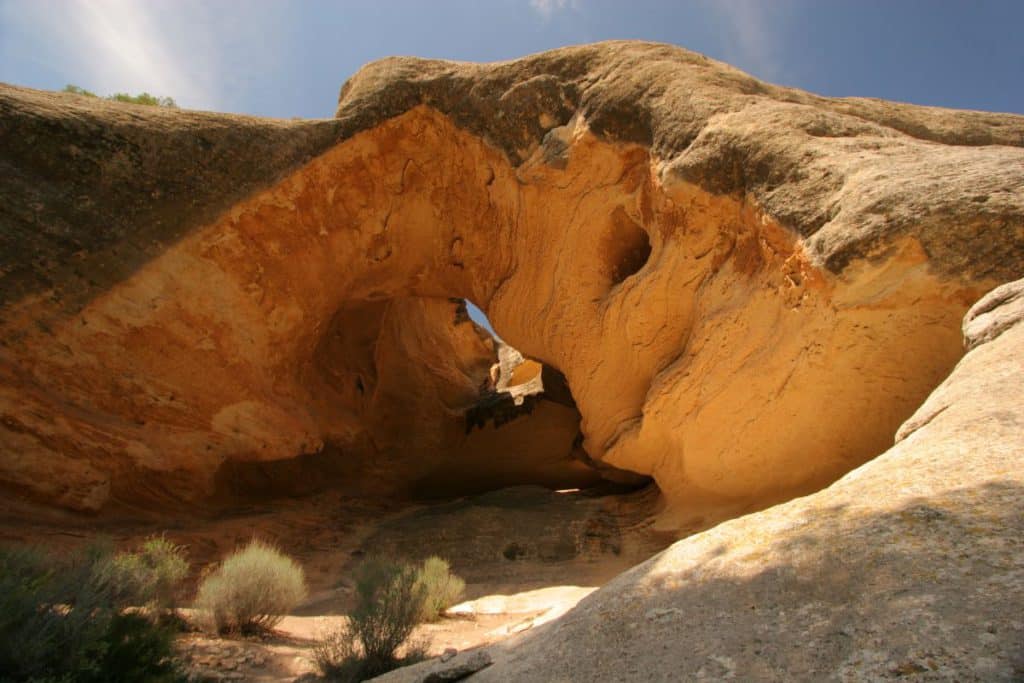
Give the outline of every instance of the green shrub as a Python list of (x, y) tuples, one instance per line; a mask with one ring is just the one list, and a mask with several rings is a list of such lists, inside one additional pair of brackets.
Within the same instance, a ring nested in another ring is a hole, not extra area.
[(224, 560), (200, 585), (195, 606), (206, 613), (218, 632), (250, 632), (271, 629), (307, 595), (303, 569), (291, 559), (272, 547), (254, 539), (244, 549), (237, 551)]
[(26, 680), (33, 677), (42, 677), (51, 671), (57, 649), (66, 629), (60, 614), (56, 613), (52, 607), (57, 601), (56, 576), (46, 559), (37, 551), (26, 549), (0, 549), (0, 670), (12, 680)]
[(416, 569), (408, 565), (391, 562), (376, 558), (371, 558), (362, 564), (356, 574), (357, 603), (350, 616), (351, 631), (361, 646), (368, 669), (383, 672), (392, 669), (397, 650), (409, 637), (421, 620), (425, 595), (424, 587), (419, 583)]
[(111, 681), (156, 683), (184, 680), (177, 664), (174, 660), (174, 629), (159, 625), (140, 613), (125, 612), (113, 615), (102, 641), (102, 653), (96, 675), (91, 678), (79, 676), (75, 681)]
[(84, 88), (80, 88), (76, 85), (72, 85), (69, 83), (64, 86), (64, 92), (68, 92), (74, 95), (82, 95), (86, 97), (96, 97), (96, 93), (93, 92)]
[(465, 587), (465, 582), (459, 577), (451, 573), (449, 563), (440, 557), (433, 556), (426, 559), (417, 574), (417, 583), (423, 588), (424, 598), (421, 619), (428, 622), (436, 621), (445, 610), (455, 604), (462, 597)]
[(425, 660), (427, 656), (427, 641), (405, 643), (403, 656), (399, 657), (395, 654), (388, 658), (371, 659), (364, 656), (364, 651), (354, 631), (351, 623), (345, 623), (321, 635), (314, 647), (314, 659), (322, 676), (329, 681), (337, 683), (357, 683), (373, 678), (389, 671)]
[(322, 633), (318, 639), (313, 649), (314, 659), (322, 676), (331, 681), (339, 681), (347, 683), (360, 681), (369, 676), (364, 675), (364, 660), (360, 649), (349, 625), (345, 624)]
[(158, 536), (147, 539), (140, 548), (138, 555), (147, 571), (144, 575), (148, 577), (145, 584), (151, 596), (150, 602), (160, 609), (172, 609), (177, 606), (181, 595), (182, 583), (189, 573), (189, 565), (184, 556), (184, 548), (173, 544), (164, 537)]
[(94, 545), (61, 561), (34, 550), (0, 549), (0, 681), (80, 681), (86, 683), (105, 681), (171, 681), (180, 679), (172, 649), (173, 633), (155, 624), (143, 615), (124, 611), (125, 596), (107, 581), (104, 573), (112, 558), (109, 548), (104, 545)]
[[(332, 681), (363, 681), (425, 658), (426, 643), (409, 644), (408, 640), (416, 626), (422, 622), (428, 589), (420, 579), (421, 571), (413, 566), (372, 558), (365, 561), (355, 572), (356, 603), (347, 623), (325, 634), (314, 649), (315, 658), (322, 674)], [(405, 656), (399, 657), (397, 653), (405, 644)]]
[(142, 92), (137, 95), (131, 95), (127, 93), (116, 93), (107, 97), (110, 100), (134, 104), (163, 107), (176, 108), (176, 103), (171, 97), (161, 97), (152, 95), (146, 92)]
[(145, 541), (136, 553), (122, 552), (112, 556), (98, 568), (98, 578), (106, 584), (111, 592), (127, 604), (148, 609), (160, 619), (176, 607), (182, 584), (188, 573), (189, 566), (184, 557), (184, 548), (175, 545), (163, 537), (152, 537)]
[[(145, 91), (136, 95), (131, 95), (127, 93), (116, 93), (105, 98), (109, 100), (134, 104), (172, 108), (176, 108), (177, 104), (173, 98), (156, 96), (150, 94)], [(72, 84), (67, 84), (63, 90), (63, 92), (75, 94), (90, 97), (98, 97), (95, 93), (80, 87)]]

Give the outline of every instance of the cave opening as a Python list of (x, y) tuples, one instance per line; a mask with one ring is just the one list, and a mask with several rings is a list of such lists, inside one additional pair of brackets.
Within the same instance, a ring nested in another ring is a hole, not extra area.
[(647, 264), (652, 252), (650, 237), (644, 228), (627, 215), (623, 208), (619, 206), (611, 215), (610, 229), (606, 233), (601, 245), (602, 259), (612, 286), (617, 285), (638, 272)]
[(308, 362), (299, 368), (310, 395), (309, 410), (324, 429), (320, 447), (287, 459), (225, 461), (216, 476), (217, 497), (228, 506), (331, 491), (353, 495), (383, 496), (398, 501), (440, 502), (520, 486), (539, 486), (551, 491), (577, 489), (586, 496), (626, 493), (653, 485), (651, 478), (615, 469), (591, 457), (585, 449), (581, 415), (565, 375), (552, 365), (527, 357), (503, 340), (481, 307), (468, 299), (407, 296), (347, 301), (325, 325)]
[(455, 309), (453, 336), (458, 337), (464, 327), (483, 339), (489, 353), (488, 365), (476, 388), (461, 407), (462, 433), (457, 441), (449, 444), (442, 463), (416, 480), (410, 488), (412, 495), (421, 500), (442, 500), (463, 495), (477, 495), (513, 486), (541, 486), (551, 491), (563, 489), (591, 489), (604, 483), (602, 476), (582, 447), (581, 417), (565, 376), (556, 367), (525, 355), (504, 340), (481, 308), (469, 299), (452, 299)]
[[(233, 486), (242, 510), (283, 508), (273, 517), (282, 524), (321, 519), (330, 510), (341, 510), (369, 530), (344, 550), (353, 564), (370, 552), (419, 562), (433, 554), (450, 560), (453, 570), (467, 582), (465, 600), (493, 600), (495, 595), (515, 595), (545, 606), (570, 605), (591, 590), (664, 548), (675, 538), (654, 530), (649, 523), (661, 505), (660, 491), (650, 478), (618, 470), (591, 457), (585, 450), (581, 416), (566, 376), (551, 364), (529, 358), (504, 341), (482, 308), (463, 298), (404, 297), (347, 303), (333, 315), (317, 344), (305, 376), (332, 431), (318, 452), (287, 460), (226, 463), (220, 472), (221, 486)], [(314, 525), (333, 530), (338, 522), (325, 518)]]

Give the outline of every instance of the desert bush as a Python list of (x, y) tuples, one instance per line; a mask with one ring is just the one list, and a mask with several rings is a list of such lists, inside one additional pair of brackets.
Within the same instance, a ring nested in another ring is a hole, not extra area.
[(357, 603), (350, 616), (350, 627), (353, 635), (361, 646), (368, 670), (384, 672), (393, 667), (397, 650), (409, 637), (421, 618), (425, 596), (424, 588), (418, 581), (417, 570), (409, 565), (391, 562), (377, 558), (371, 558), (362, 564), (355, 576)]
[(184, 549), (172, 543), (162, 536), (147, 538), (136, 552), (123, 552), (113, 555), (98, 567), (98, 578), (106, 584), (111, 593), (127, 604), (146, 608), (161, 619), (176, 607), (182, 584), (190, 568), (184, 556)]
[(127, 682), (178, 680), (179, 674), (173, 656), (173, 633), (140, 614), (124, 611), (124, 594), (112, 588), (104, 573), (112, 558), (109, 546), (101, 544), (92, 546), (61, 561), (34, 550), (12, 549), (0, 550), (0, 681), (81, 681), (85, 683), (116, 680)]
[(250, 632), (271, 629), (307, 595), (303, 569), (275, 548), (254, 539), (244, 548), (230, 555), (210, 574), (201, 583), (194, 606), (207, 614), (217, 632)]
[(455, 604), (463, 594), (465, 587), (465, 582), (459, 577), (451, 573), (449, 563), (440, 557), (432, 556), (425, 560), (422, 566), (417, 573), (417, 583), (422, 587), (424, 596), (421, 614), (421, 620), (429, 622), (436, 621), (445, 610)]
[(5, 549), (0, 552), (0, 671), (11, 680), (26, 680), (47, 675), (53, 664), (54, 655), (67, 628), (60, 614), (53, 613), (58, 594), (55, 572), (41, 553), (30, 549)]
[(141, 613), (122, 612), (113, 615), (101, 644), (102, 653), (97, 673), (92, 677), (80, 676), (72, 679), (76, 681), (93, 681), (97, 683), (112, 681), (148, 683), (167, 683), (185, 680), (174, 657), (174, 629), (154, 622)]
[(428, 642), (424, 640), (413, 642), (406, 641), (400, 648), (403, 652), (401, 657), (396, 653), (385, 659), (367, 659), (350, 622), (341, 625), (322, 634), (314, 647), (314, 659), (323, 677), (335, 683), (357, 683), (370, 679), (397, 668), (417, 663), (426, 659)]
[(344, 624), (328, 630), (320, 635), (313, 649), (314, 660), (322, 676), (330, 681), (351, 682), (360, 681), (364, 679), (363, 673), (364, 661), (361, 650), (349, 624)]
[[(416, 567), (372, 557), (365, 561), (355, 573), (356, 603), (347, 623), (325, 634), (315, 648), (315, 659), (324, 676), (333, 681), (364, 681), (402, 666), (420, 661), (425, 657), (426, 643), (407, 643), (413, 631), (423, 618), (427, 587), (420, 581), (420, 572)], [(404, 644), (405, 652), (401, 658), (397, 653)]]
[(189, 573), (189, 566), (183, 547), (175, 545), (162, 536), (148, 538), (142, 545), (137, 554), (147, 571), (145, 585), (147, 592), (151, 595), (150, 602), (160, 609), (172, 609), (177, 606), (182, 588), (182, 583)]

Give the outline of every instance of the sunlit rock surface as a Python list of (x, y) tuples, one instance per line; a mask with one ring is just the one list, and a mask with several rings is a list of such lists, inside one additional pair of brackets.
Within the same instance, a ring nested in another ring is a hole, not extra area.
[[(854, 99), (834, 100), (763, 83), (701, 55), (665, 45), (617, 42), (558, 50), (505, 63), (483, 65), (396, 58), (370, 64), (343, 86), (335, 120), (287, 121), (145, 108), (5, 86), (0, 93), (0, 480), (13, 493), (76, 509), (95, 510), (117, 504), (202, 505), (237, 496), (300, 492), (314, 484), (401, 495), (480, 490), (499, 483), (587, 484), (605, 471), (652, 476), (664, 494), (663, 527), (688, 530), (816, 490), (888, 448), (895, 432), (961, 358), (960, 318), (981, 294), (1020, 275), (1024, 254), (1024, 118)], [(465, 429), (495, 360), (492, 343), (459, 317), (453, 298), (478, 302), (505, 341), (563, 377), (570, 400), (544, 400), (516, 419)]]
[[(993, 292), (972, 308), (965, 321), (966, 340), (974, 347), (901, 429), (894, 447), (815, 494), (727, 522), (679, 542), (589, 595), (564, 617), (487, 648), (494, 664), (474, 677), (473, 681), (673, 681), (677, 680), (802, 681), (863, 681), (898, 680), (1019, 681), (1024, 675), (1024, 365), (1024, 313), (1004, 289)], [(430, 662), (380, 678), (391, 682), (419, 680), (437, 664)], [(1024, 280), (1011, 285), (1019, 293)]]

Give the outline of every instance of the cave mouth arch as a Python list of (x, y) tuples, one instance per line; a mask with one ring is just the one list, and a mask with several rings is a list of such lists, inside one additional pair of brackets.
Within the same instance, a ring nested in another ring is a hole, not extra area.
[[(534, 159), (518, 164), (435, 109), (420, 105), (347, 139), (193, 231), (77, 315), (57, 337), (44, 329), (18, 342), (19, 359), (48, 376), (66, 378), (83, 402), (103, 407), (34, 446), (31, 469), (4, 472), (15, 485), (67, 507), (95, 510), (110, 500), (205, 500), (218, 467), (225, 461), (268, 462), (336, 451), (366, 464), (365, 482), (400, 478), (403, 487), (442, 467), (437, 457), (465, 438), (464, 412), (480, 387), (469, 377), (493, 364), (470, 328), (452, 335), (451, 297), (467, 297), (484, 305), (512, 344), (560, 369), (571, 379), (584, 420), (585, 449), (595, 460), (654, 476), (678, 525), (691, 516), (718, 519), (814, 490), (887, 448), (897, 427), (962, 356), (960, 320), (984, 284), (948, 280), (922, 266), (929, 257), (913, 239), (890, 242), (879, 261), (857, 261), (849, 279), (836, 278), (801, 247), (801, 235), (774, 220), (748, 196), (716, 194), (661, 169), (648, 148), (600, 140), (581, 127), (570, 132), (564, 169)], [(66, 466), (68, 484), (55, 489), (46, 474), (68, 445), (84, 465)], [(371, 338), (348, 359), (343, 345), (324, 336), (335, 325)], [(116, 436), (100, 447), (89, 437), (104, 414), (116, 418)], [(538, 430), (516, 450), (496, 442), (509, 455), (552, 443)], [(350, 372), (355, 359), (366, 357), (378, 372)], [(360, 324), (358, 307), (388, 324)], [(63, 413), (64, 406), (47, 397), (42, 412)], [(42, 396), (30, 377), (18, 390)], [(65, 346), (86, 351), (67, 362)]]
[(295, 496), (332, 489), (362, 495), (382, 495), (398, 499), (441, 500), (517, 486), (538, 485), (552, 490), (575, 489), (620, 493), (647, 486), (652, 480), (604, 465), (585, 452), (581, 416), (565, 376), (553, 366), (527, 357), (503, 341), (480, 308), (467, 299), (407, 296), (345, 302), (326, 325), (302, 376), (328, 433), (319, 449), (290, 459), (267, 461), (226, 461), (217, 473), (216, 485), (220, 499), (252, 502), (280, 496)]

